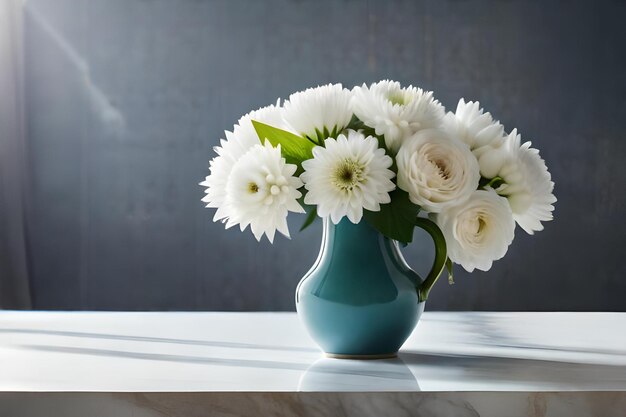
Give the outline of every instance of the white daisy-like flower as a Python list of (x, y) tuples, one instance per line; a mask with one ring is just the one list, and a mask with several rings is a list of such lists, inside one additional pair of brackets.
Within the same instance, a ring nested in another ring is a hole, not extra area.
[(465, 203), (449, 208), (436, 215), (436, 221), (445, 236), (448, 255), (453, 262), (459, 264), (470, 273), (475, 269), (486, 271), (491, 268), (493, 261), (500, 259), (505, 255), (514, 237), (515, 222), (509, 205), (506, 199), (495, 193), (493, 189), (475, 191)]
[(354, 87), (353, 92), (352, 107), (355, 115), (364, 123), (375, 130), (377, 135), (384, 135), (386, 145), (393, 153), (397, 152), (404, 140), (420, 130), (440, 127), (446, 110), (438, 101), (433, 98), (433, 92), (410, 86), (404, 89), (397, 81), (383, 80), (368, 87), (364, 84), (360, 87)]
[(242, 231), (249, 225), (256, 239), (260, 240), (264, 233), (271, 243), (277, 230), (289, 238), (287, 219), (288, 212), (304, 213), (304, 209), (300, 205), (297, 200), (302, 195), (298, 189), (303, 185), (301, 180), (294, 176), (296, 165), (287, 164), (281, 154), (280, 145), (275, 148), (266, 140), (265, 145), (257, 144), (250, 148), (234, 165), (231, 173), (226, 184), (225, 202), (229, 208), (226, 228), (239, 224)]
[(251, 112), (241, 117), (232, 132), (225, 131), (226, 139), (220, 140), (220, 146), (215, 146), (214, 151), (219, 155), (210, 161), (210, 174), (200, 185), (206, 187), (205, 195), (202, 201), (207, 203), (206, 207), (217, 209), (213, 221), (223, 220), (228, 217), (228, 207), (225, 203), (226, 185), (234, 164), (253, 146), (261, 143), (251, 121), (256, 120), (283, 129), (289, 129), (282, 116), (282, 109), (278, 101), (275, 105), (270, 105)]
[(366, 138), (363, 134), (350, 130), (347, 136), (339, 135), (337, 139), (330, 138), (325, 140), (325, 147), (314, 147), (313, 152), (314, 158), (304, 161), (302, 165), (305, 170), (301, 177), (308, 192), (305, 197), (305, 204), (317, 205), (318, 216), (325, 218), (329, 217), (336, 225), (346, 215), (352, 223), (359, 223), (363, 215), (363, 210), (380, 211), (380, 204), (390, 203), (389, 192), (396, 188), (391, 180), (395, 175), (390, 169), (393, 160), (386, 155), (384, 149), (379, 148), (377, 139), (371, 136)]
[(410, 200), (430, 213), (437, 213), (449, 207), (463, 203), (478, 188), (480, 177), (478, 162), (467, 145), (451, 136), (443, 130), (435, 129), (427, 129), (420, 131), (406, 140), (398, 152), (396, 159), (398, 170), (397, 186), (408, 193)]
[(553, 217), (554, 204), (557, 200), (553, 193), (554, 183), (544, 161), (539, 154), (538, 150), (531, 147), (531, 142), (521, 143), (521, 135), (514, 129), (501, 147), (491, 150), (483, 155), (484, 163), (493, 175), (487, 178), (501, 177), (504, 182), (495, 190), (498, 194), (507, 197), (512, 210), (514, 218), (518, 225), (529, 234), (543, 230), (542, 221), (550, 221)]
[(352, 112), (350, 106), (351, 92), (343, 88), (341, 84), (330, 84), (311, 88), (290, 95), (289, 99), (284, 104), (284, 120), (298, 133), (309, 138), (318, 143), (329, 137), (333, 137), (346, 128), (352, 117)]
[(465, 102), (464, 99), (460, 99), (455, 112), (448, 112), (444, 118), (443, 128), (451, 135), (461, 140), (469, 146), (471, 150), (477, 158), (481, 167), (481, 174), (486, 177), (490, 177), (490, 173), (481, 164), (481, 156), (491, 149), (501, 146), (504, 140), (504, 128), (498, 121), (494, 121), (489, 112), (484, 113), (479, 102)]

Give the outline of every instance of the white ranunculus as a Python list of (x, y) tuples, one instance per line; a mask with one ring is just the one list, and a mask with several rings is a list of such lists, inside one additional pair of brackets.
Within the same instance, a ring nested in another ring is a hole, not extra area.
[(357, 117), (368, 126), (374, 129), (377, 135), (384, 135), (386, 147), (394, 153), (397, 152), (404, 140), (420, 130), (440, 127), (446, 110), (438, 101), (433, 98), (433, 93), (411, 86), (404, 88), (396, 81), (384, 80), (368, 86), (364, 85), (353, 89), (352, 109)]
[(521, 143), (521, 137), (515, 128), (501, 146), (490, 151), (481, 156), (482, 164), (488, 169), (490, 174), (487, 178), (501, 177), (504, 183), (495, 190), (498, 194), (507, 197), (517, 224), (529, 234), (543, 230), (542, 221), (550, 221), (553, 217), (554, 204), (557, 200), (553, 193), (554, 183), (544, 161), (539, 154), (538, 150), (531, 147), (531, 142)]
[(475, 191), (465, 203), (449, 208), (436, 215), (436, 221), (445, 236), (449, 258), (455, 263), (459, 264), (470, 273), (475, 269), (486, 271), (491, 268), (493, 261), (500, 259), (505, 255), (514, 237), (515, 224), (510, 206), (505, 198), (500, 196), (492, 189)]
[(259, 121), (286, 130), (290, 130), (282, 116), (283, 109), (278, 101), (275, 105), (271, 105), (253, 111), (241, 117), (231, 132), (225, 131), (226, 139), (220, 140), (220, 146), (216, 146), (214, 149), (218, 156), (210, 160), (210, 173), (200, 185), (206, 187), (205, 195), (202, 201), (207, 203), (206, 207), (217, 208), (213, 221), (224, 221), (229, 215), (228, 205), (225, 203), (226, 185), (234, 164), (253, 146), (261, 143), (251, 121)]
[(257, 144), (250, 148), (234, 165), (226, 185), (225, 203), (229, 207), (226, 228), (239, 224), (242, 231), (249, 225), (256, 239), (260, 240), (264, 233), (271, 243), (277, 230), (289, 238), (287, 219), (288, 211), (300, 213), (305, 212), (297, 200), (302, 194), (297, 190), (303, 185), (300, 179), (294, 176), (296, 165), (287, 164), (281, 155), (280, 144), (276, 149), (266, 140), (265, 145)]
[(325, 132), (337, 134), (347, 127), (353, 115), (350, 105), (351, 91), (343, 88), (341, 84), (329, 84), (304, 90), (290, 95), (289, 99), (284, 104), (284, 119), (297, 133), (307, 137), (319, 143), (330, 135), (324, 135)]
[(489, 112), (484, 113), (479, 102), (466, 102), (460, 98), (455, 113), (448, 112), (444, 118), (443, 128), (451, 135), (461, 140), (468, 145), (479, 161), (481, 173), (484, 177), (490, 177), (489, 161), (485, 159), (481, 159), (481, 156), (495, 148), (500, 147), (504, 141), (504, 128), (498, 121), (494, 121)]
[(478, 187), (480, 176), (478, 162), (467, 145), (452, 137), (442, 130), (429, 129), (420, 131), (405, 141), (399, 150), (396, 159), (398, 170), (397, 186), (408, 192), (411, 201), (431, 213), (437, 213), (449, 207), (463, 203)]
[(304, 161), (302, 165), (305, 170), (301, 177), (308, 192), (305, 197), (305, 204), (317, 205), (317, 212), (320, 217), (329, 217), (335, 225), (346, 215), (352, 223), (359, 223), (363, 215), (363, 210), (380, 211), (380, 204), (390, 203), (389, 192), (395, 189), (393, 182), (394, 173), (390, 169), (393, 160), (386, 155), (384, 149), (379, 148), (377, 139), (370, 136), (366, 138), (363, 134), (350, 130), (347, 135), (339, 135), (337, 139), (330, 138), (325, 140), (325, 147), (314, 147), (313, 152), (314, 158)]

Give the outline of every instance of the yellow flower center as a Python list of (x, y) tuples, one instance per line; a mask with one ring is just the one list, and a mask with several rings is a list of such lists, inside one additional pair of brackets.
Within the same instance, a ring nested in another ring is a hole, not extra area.
[(364, 169), (363, 165), (352, 159), (346, 158), (338, 164), (332, 176), (332, 184), (345, 191), (350, 191), (358, 184), (364, 180)]
[(257, 184), (253, 182), (250, 182), (248, 185), (248, 192), (251, 194), (257, 193), (259, 190), (259, 188)]
[(392, 93), (386, 98), (393, 104), (396, 105), (402, 105), (406, 104), (404, 94), (400, 91)]

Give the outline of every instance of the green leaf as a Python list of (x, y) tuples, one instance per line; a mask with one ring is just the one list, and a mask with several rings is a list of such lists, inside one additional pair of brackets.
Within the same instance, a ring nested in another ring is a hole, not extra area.
[(301, 163), (305, 160), (313, 158), (312, 150), (315, 145), (307, 139), (287, 131), (253, 120), (251, 121), (261, 142), (264, 143), (266, 138), (274, 147), (281, 146), (281, 152), (287, 163), (297, 165), (298, 169), (295, 175), (299, 175), (302, 171)]
[(490, 179), (482, 177), (481, 178), (479, 182), (479, 188), (483, 189), (487, 187), (492, 187), (490, 188), (496, 189), (505, 182), (503, 178), (497, 176), (491, 179)]
[(374, 129), (370, 127), (363, 125), (363, 127), (359, 129), (363, 135), (367, 137), (371, 136), (375, 137), (378, 141), (379, 143), (379, 147), (385, 149), (387, 154), (390, 154), (386, 146), (384, 138), (384, 135), (377, 135)]
[(412, 241), (415, 221), (420, 209), (420, 207), (411, 202), (407, 193), (398, 188), (390, 193), (391, 202), (387, 204), (381, 205), (381, 211), (375, 212), (364, 210), (364, 217), (366, 221), (386, 237), (404, 243), (408, 243)]
[(318, 145), (322, 146), (324, 138), (325, 138), (323, 131), (321, 131), (317, 128), (315, 128), (316, 137), (312, 138), (313, 142), (317, 143)]
[(317, 217), (317, 211), (315, 207), (313, 209), (309, 211), (306, 218), (304, 223), (303, 224), (300, 229), (300, 231), (303, 231), (315, 221)]
[(351, 119), (351, 120), (346, 128), (347, 129), (357, 130), (361, 129), (365, 127), (365, 125), (357, 116), (353, 115)]

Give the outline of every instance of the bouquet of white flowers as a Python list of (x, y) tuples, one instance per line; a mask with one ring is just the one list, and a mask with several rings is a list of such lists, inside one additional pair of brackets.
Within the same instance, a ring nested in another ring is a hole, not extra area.
[(321, 86), (292, 94), (287, 101), (253, 111), (243, 116), (215, 149), (217, 155), (210, 163), (210, 175), (200, 184), (206, 187), (206, 207), (217, 208), (214, 219), (224, 222), (227, 228), (238, 224), (243, 232), (248, 226), (258, 241), (265, 234), (271, 243), (277, 230), (289, 238), (287, 219), (289, 212), (309, 214), (302, 227), (308, 226), (319, 216), (336, 224), (346, 216), (353, 223), (366, 221), (388, 238), (407, 243), (412, 240), (413, 230), (422, 212), (437, 224), (444, 236), (449, 260), (471, 272), (475, 269), (489, 270), (493, 261), (503, 258), (514, 237), (515, 222), (530, 235), (543, 229), (541, 222), (551, 220), (556, 199), (553, 193), (554, 184), (543, 160), (529, 142), (523, 143), (515, 128), (507, 135), (502, 125), (480, 107), (479, 103), (460, 100), (455, 112), (447, 112), (432, 93), (412, 86), (404, 88), (397, 82), (385, 80), (368, 86), (364, 85), (348, 91), (339, 84)]

